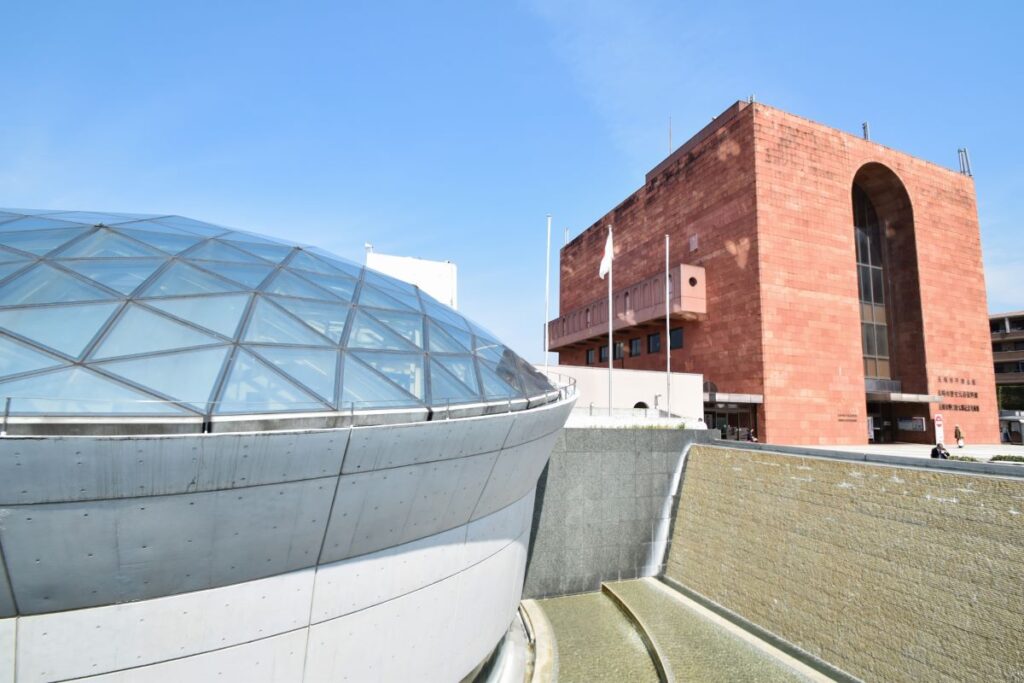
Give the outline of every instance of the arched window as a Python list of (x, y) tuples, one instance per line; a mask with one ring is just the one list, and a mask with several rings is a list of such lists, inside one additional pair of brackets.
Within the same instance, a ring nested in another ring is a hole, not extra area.
[(861, 314), (861, 334), (866, 378), (891, 378), (888, 331), (889, 327), (886, 303), (887, 278), (883, 255), (882, 233), (876, 209), (866, 192), (858, 185), (853, 186), (853, 202), (859, 295)]
[(585, 311), (585, 323), (588, 328), (591, 324), (591, 313), (589, 308), (588, 307)]
[(628, 291), (624, 293), (624, 312), (628, 312), (630, 309), (630, 295)]

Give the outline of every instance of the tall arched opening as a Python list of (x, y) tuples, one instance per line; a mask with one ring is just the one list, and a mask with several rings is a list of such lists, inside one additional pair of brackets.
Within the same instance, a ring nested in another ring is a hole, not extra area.
[(913, 208), (908, 192), (899, 177), (888, 167), (874, 162), (863, 165), (854, 176), (851, 192), (853, 221), (855, 234), (862, 347), (869, 417), (873, 418), (871, 427), (875, 441), (907, 440), (913, 438), (898, 432), (899, 418), (906, 414), (927, 413), (927, 405), (917, 406), (916, 410), (893, 404), (893, 395), (927, 395), (927, 382)]

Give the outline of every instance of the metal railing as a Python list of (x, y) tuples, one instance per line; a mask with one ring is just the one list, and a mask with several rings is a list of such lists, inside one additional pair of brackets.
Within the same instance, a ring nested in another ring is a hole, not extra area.
[[(316, 421), (322, 421), (325, 428), (361, 424), (408, 423), (516, 412), (576, 397), (575, 379), (549, 372), (552, 382), (551, 389), (532, 395), (472, 402), (446, 400), (443, 404), (417, 405), (404, 400), (345, 402), (340, 409), (332, 409), (320, 401), (290, 402), (284, 407), (281, 402), (194, 401), (149, 399), (114, 400), (93, 398), (1, 396), (3, 411), (0, 436), (8, 436), (12, 427), (18, 427), (19, 433), (61, 434), (63, 424), (68, 434), (91, 433), (109, 433), (109, 425), (133, 425), (132, 434), (188, 432), (211, 433), (217, 425), (245, 424), (248, 430), (261, 431), (259, 424), (264, 422), (266, 430), (297, 428), (282, 425), (299, 425), (303, 428), (316, 428)], [(238, 409), (220, 410), (225, 406)]]

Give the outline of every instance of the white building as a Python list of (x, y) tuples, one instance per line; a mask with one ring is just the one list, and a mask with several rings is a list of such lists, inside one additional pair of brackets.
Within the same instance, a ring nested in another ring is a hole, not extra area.
[(382, 254), (373, 251), (372, 246), (368, 246), (366, 256), (366, 265), (370, 268), (408, 283), (415, 285), (438, 301), (457, 310), (457, 265), (450, 261), (435, 261), (418, 258)]

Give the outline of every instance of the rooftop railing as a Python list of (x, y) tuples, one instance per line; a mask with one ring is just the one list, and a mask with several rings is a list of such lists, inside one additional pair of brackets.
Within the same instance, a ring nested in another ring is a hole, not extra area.
[(556, 373), (547, 373), (552, 384), (551, 389), (529, 396), (508, 397), (479, 402), (449, 400), (429, 406), (412, 404), (408, 401), (361, 401), (343, 402), (341, 410), (326, 410), (321, 402), (302, 402), (172, 401), (155, 399), (121, 400), (99, 398), (0, 396), (0, 405), (3, 411), (0, 423), (0, 436), (29, 435), (129, 435), (265, 431), (330, 428), (423, 422), (516, 412), (576, 397), (575, 379)]

